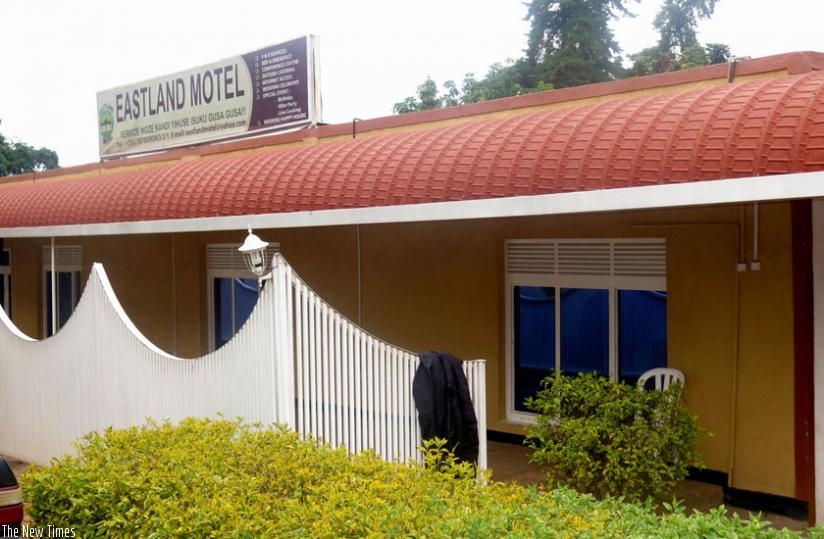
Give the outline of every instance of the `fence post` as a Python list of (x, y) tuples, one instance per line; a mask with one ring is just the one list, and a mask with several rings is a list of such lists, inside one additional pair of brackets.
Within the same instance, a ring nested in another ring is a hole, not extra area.
[(271, 282), (274, 294), (273, 320), (275, 389), (276, 393), (276, 422), (294, 430), (296, 428), (295, 413), (294, 354), (294, 334), (292, 326), (292, 297), (291, 268), (280, 254), (275, 254), (272, 263), (272, 274)]

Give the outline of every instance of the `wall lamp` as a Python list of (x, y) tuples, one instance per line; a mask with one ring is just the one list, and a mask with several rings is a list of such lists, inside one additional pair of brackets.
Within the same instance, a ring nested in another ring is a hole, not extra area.
[(237, 250), (242, 254), (248, 269), (261, 280), (267, 271), (266, 249), (270, 244), (262, 240), (252, 232), (251, 225), (248, 228), (248, 234), (244, 242)]

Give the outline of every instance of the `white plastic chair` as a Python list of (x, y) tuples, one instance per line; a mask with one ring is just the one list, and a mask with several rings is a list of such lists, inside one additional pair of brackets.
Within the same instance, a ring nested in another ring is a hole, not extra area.
[(654, 368), (645, 372), (639, 377), (637, 385), (639, 389), (645, 389), (647, 383), (650, 379), (654, 379), (654, 389), (661, 391), (666, 390), (672, 383), (678, 381), (683, 388), (685, 381), (685, 376), (683, 372), (677, 369), (671, 368)]

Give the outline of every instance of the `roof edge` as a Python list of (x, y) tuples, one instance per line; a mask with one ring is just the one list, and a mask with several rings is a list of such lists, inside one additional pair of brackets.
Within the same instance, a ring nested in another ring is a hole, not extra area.
[(271, 229), (363, 225), (560, 215), (674, 208), (724, 204), (782, 201), (824, 197), (824, 171), (658, 185), (514, 197), (359, 208), (166, 220), (8, 228), (0, 228), (0, 238), (98, 236), (243, 230), (250, 226), (256, 229)]
[[(678, 71), (534, 93), (427, 111), (359, 120), (357, 127), (358, 134), (443, 122), (513, 110), (546, 106), (643, 91), (728, 78), (729, 64), (717, 64)], [(0, 177), (0, 187), (4, 184), (105, 173), (116, 169), (155, 166), (187, 159), (293, 144), (301, 144), (318, 140), (345, 136), (352, 133), (352, 123), (324, 125), (284, 132), (226, 141), (208, 143), (135, 156), (118, 158), (46, 171), (4, 177)], [(824, 69), (824, 52), (800, 51), (750, 59), (737, 60), (735, 64), (735, 77), (743, 77), (783, 71), (791, 75)]]

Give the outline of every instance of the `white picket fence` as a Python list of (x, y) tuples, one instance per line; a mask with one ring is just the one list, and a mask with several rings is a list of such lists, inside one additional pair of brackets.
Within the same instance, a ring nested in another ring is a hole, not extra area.
[[(0, 453), (41, 465), (71, 450), (71, 442), (89, 431), (143, 424), (149, 418), (178, 421), (185, 417), (241, 417), (250, 422), (286, 424), (305, 436), (310, 434), (334, 446), (343, 445), (355, 453), (371, 448), (386, 460), (419, 460), (420, 435), (412, 393), (412, 378), (418, 363), (417, 356), (374, 338), (335, 311), (313, 292), (278, 254), (273, 264), (273, 271), (250, 318), (233, 339), (217, 351), (197, 359), (181, 359), (163, 352), (141, 334), (120, 306), (101, 264), (94, 264), (84, 292), (71, 318), (55, 336), (38, 342), (21, 333), (0, 308)], [(479, 424), (479, 467), (486, 468), (485, 361), (463, 362)]]
[[(289, 282), (287, 304), (293, 305), (296, 396), (297, 401), (296, 428), (299, 433), (312, 433), (335, 446), (342, 445), (355, 452), (370, 448), (386, 459), (406, 461), (419, 458), (420, 432), (412, 392), (412, 382), (419, 360), (416, 355), (388, 344), (370, 335), (339, 314), (287, 268), (285, 277)], [(462, 362), (479, 425), (479, 467), (486, 468), (485, 362), (480, 360)]]

